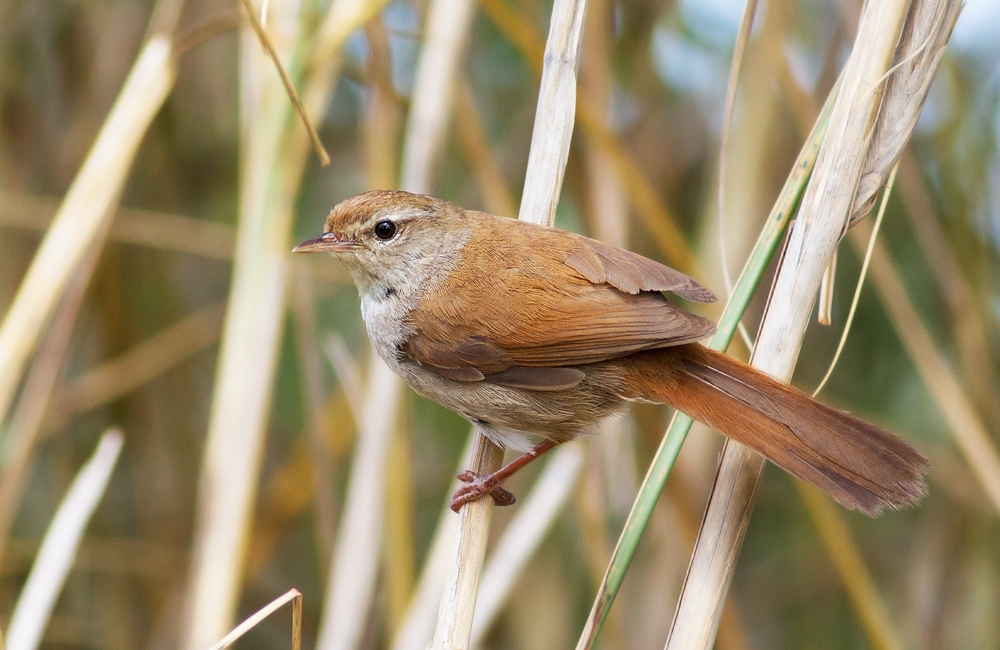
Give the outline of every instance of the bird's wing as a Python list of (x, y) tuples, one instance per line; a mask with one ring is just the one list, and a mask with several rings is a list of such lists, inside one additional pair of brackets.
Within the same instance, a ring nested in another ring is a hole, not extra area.
[(568, 232), (534, 226), (521, 222), (494, 223), (497, 218), (472, 212), (472, 218), (483, 220), (472, 230), (477, 236), (463, 247), (462, 267), (477, 272), (460, 276), (453, 273), (427, 291), (419, 307), (409, 317), (415, 333), (400, 351), (438, 374), (461, 381), (489, 380), (530, 388), (555, 390), (577, 384), (585, 375), (574, 367), (618, 357), (642, 350), (686, 343), (705, 338), (716, 329), (713, 322), (672, 305), (661, 292), (669, 291), (692, 300), (709, 302), (714, 296), (686, 275), (630, 252)]

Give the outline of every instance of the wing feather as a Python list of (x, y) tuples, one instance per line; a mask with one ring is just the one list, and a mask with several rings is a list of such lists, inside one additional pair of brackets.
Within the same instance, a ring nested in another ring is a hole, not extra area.
[[(530, 370), (585, 365), (648, 349), (682, 344), (705, 338), (715, 330), (714, 323), (675, 306), (662, 293), (669, 291), (693, 301), (715, 300), (711, 293), (688, 276), (635, 254), (576, 234), (515, 222), (495, 223), (498, 218), (480, 213), (467, 213), (477, 237), (467, 242), (462, 253), (463, 268), (478, 270), (473, 274), (442, 273), (443, 281), (428, 290), (410, 318), (415, 333), (400, 350), (442, 376), (467, 381), (486, 380), (540, 390), (557, 390), (577, 384), (583, 377), (583, 373)], [(531, 242), (530, 248), (514, 239)]]

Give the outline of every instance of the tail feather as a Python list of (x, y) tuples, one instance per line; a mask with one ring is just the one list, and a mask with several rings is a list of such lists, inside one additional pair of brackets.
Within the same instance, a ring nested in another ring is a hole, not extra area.
[(754, 450), (788, 472), (824, 490), (841, 505), (875, 517), (886, 508), (896, 509), (914, 505), (927, 493), (922, 477), (928, 462), (904, 440), (882, 428), (827, 405), (728, 356), (694, 343), (639, 353), (626, 357), (628, 371), (642, 394), (633, 396), (666, 403)]

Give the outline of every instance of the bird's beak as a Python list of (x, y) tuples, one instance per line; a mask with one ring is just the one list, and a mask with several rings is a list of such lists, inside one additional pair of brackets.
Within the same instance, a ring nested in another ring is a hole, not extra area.
[(292, 253), (315, 253), (319, 252), (338, 253), (347, 251), (353, 246), (353, 242), (338, 239), (333, 233), (326, 233), (322, 235), (305, 241), (299, 244), (292, 249)]

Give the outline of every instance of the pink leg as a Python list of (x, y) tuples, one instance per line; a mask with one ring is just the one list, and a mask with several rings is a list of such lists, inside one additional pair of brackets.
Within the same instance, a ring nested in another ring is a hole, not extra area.
[(456, 477), (465, 484), (454, 493), (450, 507), (457, 514), (463, 505), (487, 495), (491, 495), (498, 506), (505, 506), (512, 505), (516, 500), (512, 494), (500, 486), (506, 479), (543, 454), (560, 444), (549, 440), (543, 440), (530, 451), (523, 454), (496, 472), (485, 476), (479, 476), (469, 471), (460, 472)]

